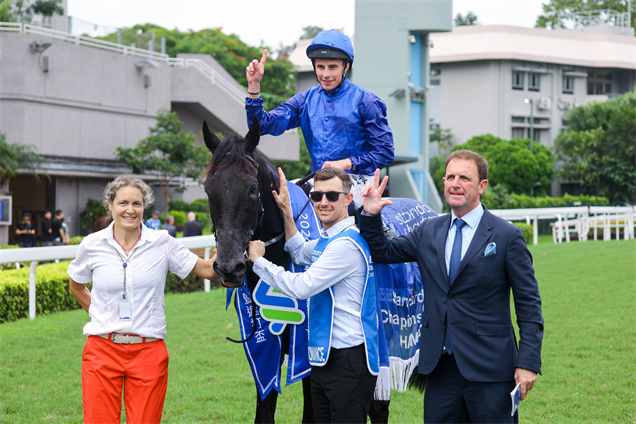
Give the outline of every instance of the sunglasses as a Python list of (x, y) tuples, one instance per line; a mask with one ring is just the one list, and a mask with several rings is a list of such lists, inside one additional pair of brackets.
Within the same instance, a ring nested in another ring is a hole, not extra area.
[(326, 195), (328, 201), (331, 202), (335, 202), (339, 200), (340, 193), (341, 194), (348, 194), (347, 192), (333, 191), (324, 192), (318, 191), (314, 191), (310, 192), (310, 197), (312, 201), (317, 203), (322, 201), (323, 197), (323, 195)]

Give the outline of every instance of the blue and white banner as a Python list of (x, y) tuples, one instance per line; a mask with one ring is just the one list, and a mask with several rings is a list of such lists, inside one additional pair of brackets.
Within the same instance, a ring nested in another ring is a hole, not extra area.
[[(227, 307), (231, 303), (232, 293), (236, 292), (236, 305), (241, 333), (243, 340), (253, 331), (253, 314), (256, 314), (256, 334), (243, 346), (262, 400), (274, 389), (281, 393), (280, 361), (282, 348), (281, 335), (287, 325), (290, 325), (290, 343), (286, 385), (291, 384), (309, 375), (311, 370), (307, 355), (308, 335), (308, 300), (299, 300), (288, 297), (273, 289), (266, 282), (259, 280), (252, 297), (246, 284), (236, 289), (227, 289)], [(319, 238), (320, 227), (312, 205), (306, 205), (308, 198), (301, 188), (292, 183), (287, 182), (294, 217), (302, 212), (296, 223), (297, 230), (308, 240)], [(292, 272), (302, 272), (307, 268), (292, 263), (290, 259), (288, 268)]]
[[(418, 363), (421, 327), (421, 318), (424, 301), (421, 276), (417, 264), (413, 262), (402, 264), (375, 264), (376, 279), (384, 329), (390, 364), (390, 368), (382, 368), (376, 386), (375, 399), (386, 400), (390, 399), (390, 390), (405, 391), (411, 374)], [(427, 206), (414, 200), (405, 198), (391, 198), (393, 205), (384, 206), (382, 213), (383, 223), (395, 232), (397, 236), (408, 234), (427, 219), (438, 215)]]

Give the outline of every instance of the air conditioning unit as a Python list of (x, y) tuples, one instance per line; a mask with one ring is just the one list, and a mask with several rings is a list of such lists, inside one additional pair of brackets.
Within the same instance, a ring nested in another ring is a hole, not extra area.
[(543, 97), (541, 98), (540, 98), (536, 101), (537, 107), (540, 110), (549, 110), (551, 107), (551, 99), (547, 97)]

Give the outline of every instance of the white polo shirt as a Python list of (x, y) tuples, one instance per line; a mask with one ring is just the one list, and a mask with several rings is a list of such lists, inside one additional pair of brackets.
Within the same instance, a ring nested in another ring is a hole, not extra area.
[[(167, 272), (170, 271), (184, 279), (193, 269), (197, 261), (198, 257), (164, 230), (151, 230), (142, 224), (141, 237), (135, 249), (127, 257), (113, 236), (113, 223), (105, 229), (89, 235), (84, 238), (78, 249), (77, 257), (70, 263), (67, 273), (76, 283), (85, 284), (92, 281), (91, 302), (89, 309), (90, 322), (85, 325), (83, 331), (86, 336), (113, 332), (165, 339), (166, 331), (165, 304), (164, 290)], [(121, 320), (119, 308), (124, 288), (124, 272), (126, 272), (126, 298), (130, 303), (132, 314), (129, 320)], [(122, 259), (128, 263), (124, 269)]]

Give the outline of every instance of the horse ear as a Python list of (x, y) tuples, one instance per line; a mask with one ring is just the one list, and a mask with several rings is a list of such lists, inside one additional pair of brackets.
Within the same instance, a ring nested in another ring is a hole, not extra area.
[(206, 122), (204, 120), (202, 131), (205, 144), (210, 151), (210, 152), (214, 153), (220, 142), (219, 138), (215, 134), (211, 132)]
[(253, 118), (252, 123), (248, 132), (245, 138), (247, 143), (247, 149), (249, 152), (253, 152), (259, 144), (260, 138), (260, 126), (257, 118)]

